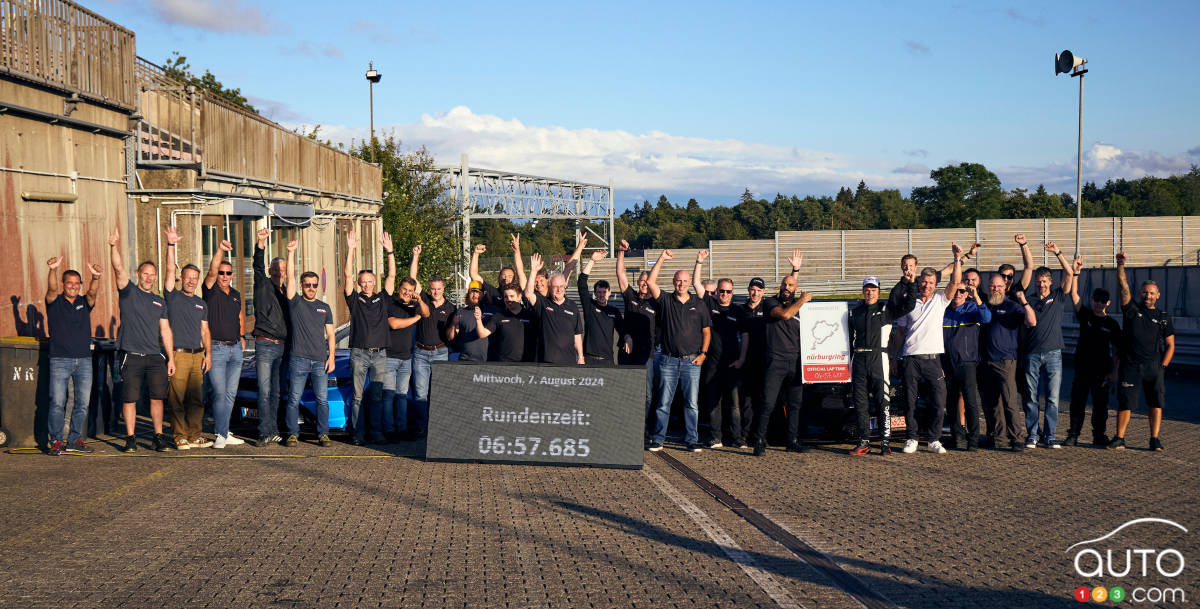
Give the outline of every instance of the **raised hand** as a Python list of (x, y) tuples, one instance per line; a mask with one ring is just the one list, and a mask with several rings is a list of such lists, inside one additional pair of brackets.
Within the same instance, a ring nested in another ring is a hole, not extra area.
[(119, 245), (120, 239), (119, 226), (115, 226), (113, 231), (108, 238), (108, 242), (111, 248)]
[(593, 262), (597, 262), (601, 260), (607, 256), (607, 251), (603, 250), (597, 250), (592, 252), (591, 259)]
[(625, 252), (629, 250), (629, 245), (627, 240), (621, 240), (617, 248), (618, 252)]
[(175, 245), (181, 241), (181, 237), (178, 232), (178, 229), (174, 226), (168, 226), (164, 231), (167, 242), (171, 245)]
[(813, 296), (811, 292), (805, 291), (801, 291), (799, 296), (799, 300), (803, 303), (807, 303), (812, 300)]
[(359, 244), (359, 240), (356, 231), (352, 230), (347, 232), (346, 241), (348, 248), (352, 249), (357, 248)]
[(1056, 255), (1060, 253), (1059, 247), (1055, 243), (1051, 241), (1052, 242), (1048, 242), (1044, 245), (1044, 249), (1049, 252)]
[(519, 252), (520, 248), (520, 235), (516, 233), (510, 235), (510, 248), (515, 252)]
[(415, 259), (420, 256), (422, 252), (422, 247), (419, 243), (412, 248), (412, 254)]
[(257, 245), (260, 249), (264, 249), (267, 241), (269, 237), (270, 231), (268, 228), (261, 228), (256, 231)]
[(381, 233), (379, 240), (379, 242), (383, 250), (387, 253), (392, 253), (393, 249), (393, 241), (392, 236), (386, 231)]
[(701, 263), (705, 261), (709, 255), (709, 251), (702, 249), (697, 252), (697, 256), (696, 261), (697, 263)]
[(298, 248), (298, 240), (292, 240), (287, 243), (286, 247), (286, 251), (290, 254), (294, 253)]
[(219, 245), (219, 249), (223, 252), (229, 253), (233, 251), (233, 246), (229, 240), (222, 240)]
[(669, 250), (663, 250), (660, 255), (660, 259), (664, 261), (668, 261), (674, 259), (674, 254)]
[(1016, 290), (1015, 293), (1016, 299), (1019, 303), (1023, 305), (1027, 304), (1026, 296), (1024, 291), (1020, 290)]
[(956, 259), (961, 257), (963, 252), (962, 247), (955, 242), (952, 242), (952, 250), (953, 254)]
[(1082, 256), (1076, 256), (1073, 261), (1072, 267), (1074, 274), (1078, 274), (1084, 267), (1084, 260)]
[(803, 261), (803, 254), (802, 250), (798, 249), (794, 249), (788, 259), (793, 269), (800, 269)]
[(50, 269), (58, 269), (61, 265), (62, 261), (64, 260), (64, 256), (60, 255), (60, 256), (50, 258), (47, 262)]
[(969, 257), (975, 257), (979, 248), (981, 247), (981, 243), (974, 243), (969, 249), (967, 253)]
[(1121, 252), (1115, 255), (1115, 259), (1117, 266), (1125, 266), (1127, 258), (1125, 252)]
[(486, 252), (486, 245), (482, 244), (476, 244), (474, 247), (474, 253), (477, 255), (481, 255)]
[(530, 268), (531, 274), (536, 275), (538, 271), (543, 268), (543, 261), (542, 256), (538, 253), (532, 253), (530, 260)]
[(1014, 236), (1014, 240), (1017, 244), (1022, 246), (1026, 244), (1026, 238), (1024, 233), (1019, 233)]
[(102, 270), (100, 266), (94, 263), (90, 263), (86, 266), (92, 276), (97, 278), (101, 276)]

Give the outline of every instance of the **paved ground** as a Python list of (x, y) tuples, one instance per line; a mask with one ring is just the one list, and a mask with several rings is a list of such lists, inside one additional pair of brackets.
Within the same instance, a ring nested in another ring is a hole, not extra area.
[[(716, 450), (695, 454), (667, 449), (676, 459), (854, 575), (857, 583), (838, 586), (810, 555), (795, 554), (650, 452), (642, 471), (423, 462), (418, 442), (373, 449), (350, 446), (209, 450), (126, 456), (103, 444), (98, 457), (0, 454), (0, 541), (1, 607), (862, 607), (849, 592), (866, 590), (870, 607), (1069, 607), (1079, 585), (1183, 589), (1187, 601), (1138, 606), (1191, 607), (1200, 595), (1200, 518), (1200, 383), (1176, 377), (1169, 386), (1172, 407), (1162, 435), (1167, 453), (1145, 451), (1146, 419), (1136, 415), (1128, 437), (1134, 449), (1116, 453), (1087, 447), (1028, 451), (849, 457), (835, 444), (802, 456), (774, 450), (757, 460), (745, 450)], [(1072, 544), (1100, 537), (1133, 518), (1169, 519), (1189, 529), (1187, 534), (1161, 523), (1135, 524), (1094, 547), (1114, 549), (1116, 570), (1125, 568), (1124, 548), (1176, 549), (1188, 560), (1182, 573), (1170, 579), (1156, 573), (1153, 555), (1144, 579), (1137, 556), (1131, 576), (1087, 579), (1074, 573)]]

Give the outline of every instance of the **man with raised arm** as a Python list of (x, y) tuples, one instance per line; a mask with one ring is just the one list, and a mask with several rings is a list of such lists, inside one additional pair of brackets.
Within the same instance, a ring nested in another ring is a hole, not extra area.
[(1108, 316), (1107, 311), (1111, 298), (1109, 292), (1103, 288), (1096, 288), (1091, 295), (1090, 306), (1084, 304), (1079, 294), (1079, 275), (1084, 266), (1083, 257), (1076, 257), (1073, 262), (1073, 279), (1069, 292), (1079, 325), (1079, 333), (1074, 360), (1074, 374), (1069, 404), (1070, 412), (1070, 425), (1064, 445), (1076, 446), (1083, 427), (1088, 396), (1091, 395), (1093, 412), (1091, 417), (1092, 443), (1102, 448), (1109, 443), (1107, 432), (1109, 393), (1117, 378), (1119, 367), (1119, 349), (1121, 328), (1116, 320)]
[(1011, 292), (1020, 291), (1025, 292), (1029, 287), (1034, 275), (1033, 258), (1024, 233), (1016, 233), (1013, 241), (1018, 245), (1023, 261), (1023, 268), (1019, 279), (1015, 274), (1015, 267), (1009, 264), (1002, 264), (998, 270), (1005, 278), (1009, 285), (1010, 296), (1015, 297)]
[(136, 403), (140, 400), (144, 386), (149, 401), (154, 434), (153, 445), (155, 450), (161, 452), (174, 449), (163, 433), (163, 401), (167, 394), (168, 378), (175, 373), (173, 337), (169, 323), (167, 304), (161, 296), (153, 292), (157, 279), (157, 267), (152, 261), (144, 261), (137, 268), (137, 284), (130, 281), (130, 276), (122, 261), (119, 229), (114, 229), (108, 240), (110, 247), (110, 263), (113, 269), (121, 320), (118, 349), (124, 352), (121, 366), (123, 414), (127, 433), (123, 452), (134, 452), (138, 449), (135, 435), (136, 415)]
[(493, 315), (493, 307), (484, 307), (482, 303), (484, 296), (481, 282), (471, 280), (467, 291), (464, 306), (457, 311), (447, 330), (447, 338), (451, 341), (457, 341), (459, 348), (459, 361), (483, 362), (488, 360), (490, 330), (487, 326)]
[[(985, 307), (977, 288), (964, 278), (954, 288), (954, 294), (943, 316), (943, 334), (946, 352), (942, 363), (948, 379), (948, 403), (956, 405), (961, 402), (965, 410), (965, 426), (957, 408), (950, 416), (953, 447), (973, 452), (979, 448), (981, 404), (977, 381), (977, 368), (981, 360), (980, 349), (982, 327), (991, 322), (991, 310)], [(940, 434), (940, 430), (935, 430), (935, 434)]]
[(230, 420), (243, 367), (244, 337), (244, 312), (240, 292), (231, 285), (234, 271), (231, 263), (223, 258), (233, 250), (231, 242), (223, 239), (214, 253), (203, 286), (202, 295), (207, 304), (212, 347), (212, 364), (209, 375), (210, 382), (213, 388), (214, 449), (222, 449), (227, 446), (240, 445), (246, 443), (230, 433)]
[(764, 309), (765, 281), (759, 277), (754, 277), (749, 282), (747, 288), (748, 300), (740, 306), (740, 354), (737, 361), (740, 372), (741, 426), (743, 433), (742, 437), (735, 437), (728, 446), (732, 448), (740, 448), (749, 443), (754, 444), (753, 429), (756, 414), (762, 411), (764, 381), (766, 366), (766, 327), (767, 313)]
[[(469, 276), (471, 281), (481, 283), (482, 295), (481, 304), (485, 306), (498, 307), (503, 306), (503, 297), (501, 293), (501, 287), (517, 281), (516, 264), (515, 260), (513, 266), (504, 266), (497, 272), (497, 282), (494, 286), (485, 280), (479, 270), (479, 257), (486, 252), (486, 246), (482, 244), (476, 244), (473, 249), (472, 255), (469, 266)], [(510, 247), (514, 254), (515, 259), (519, 259), (519, 236), (510, 233)]]
[[(609, 303), (610, 287), (606, 280), (597, 280), (589, 293), (588, 283), (595, 263), (603, 259), (608, 252), (596, 249), (584, 263), (577, 280), (577, 292), (584, 319), (584, 355), (588, 365), (609, 366), (616, 365), (614, 343), (620, 344), (620, 349), (628, 353), (632, 346), (632, 341), (627, 336), (622, 340), (623, 320), (620, 310)], [(587, 242), (586, 238), (580, 238), (579, 252)]]
[(961, 280), (963, 251), (957, 243), (952, 243), (952, 274), (946, 288), (937, 292), (938, 272), (930, 266), (921, 271), (918, 284), (919, 295), (912, 310), (897, 319), (898, 335), (897, 345), (903, 345), (903, 373), (906, 402), (906, 440), (903, 453), (915, 453), (918, 447), (919, 433), (916, 412), (919, 385), (922, 380), (928, 382), (931, 394), (929, 398), (934, 411), (929, 430), (928, 451), (941, 455), (947, 451), (939, 441), (945, 412), (947, 390), (945, 376), (940, 359), (946, 348), (942, 329), (944, 313), (954, 295)]
[[(1055, 436), (1058, 420), (1058, 402), (1062, 376), (1062, 350), (1063, 346), (1062, 325), (1063, 314), (1068, 302), (1065, 292), (1070, 288), (1073, 276), (1071, 264), (1055, 243), (1047, 242), (1044, 247), (1058, 258), (1064, 276), (1058, 286), (1054, 286), (1052, 274), (1048, 267), (1040, 267), (1034, 271), (1035, 286), (1029, 290), (1027, 297), (1037, 316), (1037, 325), (1029, 331), (1024, 355), (1026, 387), (1025, 403), (1026, 449), (1035, 448), (1040, 438), (1045, 447), (1055, 449), (1062, 448)], [(1044, 425), (1040, 422), (1039, 394), (1046, 394)]]
[[(536, 292), (535, 282), (527, 282), (524, 292), (525, 300), (530, 303), (539, 319), (542, 361), (546, 363), (565, 365), (584, 365), (583, 340), (584, 324), (578, 305), (566, 296), (566, 277), (561, 273), (554, 273), (549, 280), (549, 296), (543, 296)], [(536, 275), (543, 267), (542, 257), (536, 253), (531, 256), (530, 270)]]
[[(382, 393), (386, 372), (387, 347), (389, 342), (388, 307), (389, 295), (378, 292), (376, 275), (366, 268), (355, 272), (359, 241), (355, 231), (349, 231), (346, 238), (347, 256), (343, 270), (344, 295), (350, 314), (351, 333), (349, 342), (354, 394), (349, 423), (354, 431), (350, 440), (356, 445), (385, 443), (382, 432)], [(391, 236), (384, 231), (380, 236), (380, 244), (386, 253), (394, 271), (393, 246)], [(370, 429), (369, 438), (367, 432), (368, 425)]]
[(429, 308), (420, 297), (420, 286), (413, 277), (404, 277), (389, 304), (388, 317), (390, 340), (388, 348), (387, 371), (383, 394), (383, 433), (395, 442), (408, 438), (408, 395), (412, 370), (413, 341), (417, 323), (429, 316)]
[(979, 376), (987, 436), (980, 447), (998, 448), (1002, 438), (1007, 438), (1011, 452), (1020, 452), (1024, 450), (1022, 438), (1024, 427), (1023, 406), (1017, 386), (1018, 341), (1022, 329), (1036, 327), (1037, 319), (1022, 290), (1010, 290), (1012, 279), (1002, 272), (991, 276), (987, 304), (991, 314), (991, 322), (986, 325), (982, 348), (984, 359)]
[(1156, 282), (1148, 280), (1142, 283), (1138, 302), (1133, 301), (1125, 270), (1126, 256), (1123, 252), (1116, 255), (1118, 285), (1122, 307), (1124, 348), (1122, 349), (1119, 376), (1117, 434), (1107, 448), (1119, 450), (1125, 448), (1125, 436), (1133, 408), (1137, 405), (1139, 385), (1144, 392), (1149, 412), (1150, 450), (1160, 452), (1165, 450), (1159, 438), (1165, 399), (1164, 372), (1173, 359), (1175, 344), (1173, 321), (1167, 311), (1157, 308), (1160, 292)]
[(164, 282), (164, 291), (173, 341), (176, 370), (169, 382), (167, 401), (167, 413), (172, 429), (175, 445), (180, 450), (213, 446), (212, 442), (202, 436), (204, 410), (203, 399), (203, 377), (211, 367), (211, 337), (208, 320), (208, 304), (197, 293), (200, 281), (200, 269), (190, 263), (183, 267), (179, 282), (180, 288), (176, 290), (177, 246), (181, 238), (176, 228), (172, 226), (164, 230), (168, 246)]
[(659, 312), (661, 351), (658, 355), (661, 384), (653, 434), (648, 449), (652, 451), (661, 450), (665, 439), (671, 408), (677, 387), (682, 390), (684, 397), (685, 443), (689, 451), (699, 453), (702, 449), (698, 434), (698, 397), (702, 366), (706, 360), (711, 338), (711, 318), (708, 309), (700, 299), (689, 292), (693, 280), (687, 270), (676, 271), (673, 278), (674, 293), (664, 293), (656, 283), (664, 262), (674, 258), (670, 250), (664, 250), (655, 264), (648, 279), (650, 296), (656, 300)]
[(285, 417), (286, 439), (283, 444), (288, 447), (298, 445), (299, 421), (299, 403), (306, 384), (311, 384), (316, 405), (318, 444), (323, 447), (330, 447), (329, 428), (329, 410), (327, 396), (328, 375), (335, 368), (336, 337), (331, 309), (327, 303), (317, 299), (320, 280), (316, 272), (306, 271), (297, 279), (295, 257), (298, 241), (291, 241), (287, 245), (286, 277), (285, 287), (291, 323), (289, 368), (290, 388)]
[[(456, 310), (455, 304), (445, 298), (445, 280), (435, 274), (426, 283), (428, 290), (422, 291), (419, 296), (429, 310), (429, 316), (421, 318), (417, 324), (414, 338), (413, 371), (414, 414), (412, 435), (414, 439), (424, 438), (427, 431), (430, 381), (433, 361), (448, 361), (447, 332)], [(412, 249), (412, 259), (408, 276), (417, 280), (422, 246), (418, 244)]]
[(804, 253), (797, 249), (788, 258), (791, 265), (791, 273), (782, 279), (777, 296), (764, 300), (766, 346), (767, 356), (764, 380), (764, 399), (761, 412), (756, 413), (754, 456), (765, 456), (768, 429), (771, 415), (782, 392), (786, 391), (784, 402), (787, 413), (787, 451), (804, 453), (810, 450), (800, 439), (803, 394), (800, 349), (801, 345), (800, 326), (796, 318), (802, 307), (812, 299), (812, 294), (806, 291), (798, 291), (798, 279)]
[(643, 270), (638, 276), (636, 292), (630, 285), (626, 271), (625, 256), (630, 244), (623, 239), (617, 247), (615, 271), (619, 289), (624, 303), (624, 332), (631, 346), (627, 353), (619, 354), (618, 363), (625, 365), (644, 365), (646, 369), (646, 441), (649, 442), (653, 424), (650, 419), (656, 397), (659, 373), (657, 355), (657, 320), (658, 308), (656, 302), (649, 292), (649, 272)]
[(255, 357), (258, 389), (257, 404), (259, 420), (257, 446), (265, 446), (272, 442), (281, 442), (278, 426), (278, 410), (280, 402), (280, 389), (281, 373), (288, 341), (290, 320), (285, 287), (287, 273), (285, 259), (277, 257), (271, 260), (269, 270), (265, 264), (265, 252), (270, 233), (268, 227), (257, 230), (257, 239), (253, 257), (255, 322), (252, 334), (255, 340)]
[[(71, 269), (61, 270), (61, 286), (59, 274), (64, 259), (61, 255), (48, 260), (48, 275), (45, 308), (49, 329), (49, 379), (50, 406), (47, 418), (48, 427), (47, 454), (55, 456), (62, 452), (83, 453), (95, 452), (84, 441), (92, 383), (92, 367), (90, 314), (95, 305), (101, 268), (94, 264), (87, 265), (89, 279), (87, 289), (83, 290), (82, 277), (78, 271)], [(74, 404), (71, 410), (69, 431), (65, 443), (62, 437), (66, 409), (67, 387), (69, 381), (74, 383)]]
[(707, 282), (700, 281), (703, 263), (709, 255), (708, 250), (699, 250), (692, 277), (694, 288), (709, 311), (712, 325), (708, 353), (701, 372), (701, 403), (707, 410), (711, 435), (707, 447), (720, 448), (724, 446), (724, 425), (727, 420), (730, 427), (730, 445), (740, 444), (744, 436), (738, 390), (741, 364), (741, 347), (739, 342), (743, 309), (732, 304), (734, 286), (731, 278), (722, 278), (716, 281), (711, 292), (703, 285)]

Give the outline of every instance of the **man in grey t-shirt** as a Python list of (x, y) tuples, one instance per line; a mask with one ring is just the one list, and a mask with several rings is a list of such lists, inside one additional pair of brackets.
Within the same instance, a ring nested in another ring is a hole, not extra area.
[(196, 293), (201, 279), (199, 268), (190, 263), (183, 267), (179, 281), (180, 289), (176, 289), (177, 245), (181, 238), (173, 225), (165, 230), (168, 247), (164, 283), (168, 317), (174, 340), (175, 374), (170, 377), (167, 400), (167, 415), (171, 424), (176, 447), (181, 450), (213, 445), (201, 435), (204, 411), (202, 392), (204, 374), (211, 368), (211, 337), (208, 325), (208, 303)]
[[(1026, 380), (1025, 421), (1027, 432), (1025, 448), (1036, 448), (1040, 437), (1047, 448), (1062, 448), (1055, 436), (1058, 419), (1058, 400), (1062, 377), (1062, 350), (1063, 346), (1062, 323), (1064, 308), (1071, 302), (1064, 292), (1070, 289), (1073, 273), (1072, 265), (1054, 242), (1049, 242), (1043, 247), (1058, 259), (1063, 270), (1063, 276), (1059, 287), (1054, 287), (1051, 270), (1043, 266), (1034, 271), (1033, 287), (1028, 291), (1027, 300), (1037, 316), (1036, 326), (1027, 329), (1024, 359)], [(1046, 395), (1044, 426), (1040, 424), (1039, 395)]]
[(333, 372), (335, 364), (336, 340), (330, 305), (316, 298), (320, 283), (319, 276), (311, 271), (304, 272), (297, 281), (295, 259), (298, 240), (287, 243), (287, 273), (286, 292), (292, 325), (289, 337), (291, 341), (290, 376), (290, 390), (285, 416), (285, 424), (288, 435), (283, 445), (289, 447), (298, 445), (299, 405), (306, 383), (311, 382), (316, 403), (318, 444), (324, 447), (331, 445), (329, 435), (329, 410), (327, 396), (328, 373)]

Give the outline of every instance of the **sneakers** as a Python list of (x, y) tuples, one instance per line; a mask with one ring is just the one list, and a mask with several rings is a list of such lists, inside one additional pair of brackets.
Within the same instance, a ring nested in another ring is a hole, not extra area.
[(713, 440), (707, 443), (706, 447), (712, 449), (723, 448), (724, 446), (721, 440)]
[(190, 440), (190, 443), (193, 447), (198, 448), (207, 448), (213, 446), (214, 442), (202, 436)]
[(188, 450), (193, 447), (191, 443), (186, 439), (180, 438), (182, 439), (176, 439), (175, 442), (176, 448), (179, 450)]
[(1078, 435), (1073, 433), (1070, 434), (1068, 434), (1066, 438), (1062, 444), (1066, 446), (1078, 446)]
[(1106, 449), (1117, 450), (1122, 450), (1126, 448), (1125, 442), (1124, 438), (1120, 437), (1115, 437), (1110, 443), (1106, 445)]
[(136, 438), (134, 435), (126, 436), (125, 445), (121, 450), (126, 453), (133, 453), (137, 451), (137, 445)]
[(47, 454), (50, 456), (59, 456), (65, 448), (65, 443), (61, 441), (55, 441), (50, 443), (48, 447)]
[(888, 441), (885, 440), (881, 442), (880, 451), (880, 456), (891, 456), (893, 452)]
[(761, 441), (758, 441), (754, 444), (753, 455), (757, 457), (761, 457), (765, 455), (766, 447), (765, 442)]
[(1012, 442), (1010, 445), (1010, 451), (1017, 453), (1024, 452), (1025, 448), (1025, 445), (1019, 442)]
[(95, 450), (87, 445), (82, 438), (77, 438), (75, 442), (65, 447), (65, 452), (79, 454), (90, 454), (95, 452)]
[(225, 435), (225, 446), (231, 446), (242, 445), (246, 442), (237, 437), (230, 433)]
[(740, 449), (745, 447), (745, 443), (736, 440), (727, 445), (730, 449)]
[(651, 442), (648, 447), (647, 450), (654, 452), (662, 451), (664, 446), (660, 443), (655, 442)]
[(156, 452), (165, 452), (174, 450), (174, 447), (169, 439), (163, 434), (155, 434), (153, 440), (153, 447)]
[(1060, 449), (1064, 446), (1063, 445), (1057, 441), (1053, 440), (1052, 440), (1048, 442), (1048, 446), (1047, 447), (1051, 449)]
[(811, 448), (805, 445), (799, 440), (795, 442), (788, 445), (787, 450), (788, 452), (803, 453), (807, 453), (811, 451)]
[(328, 447), (332, 445), (332, 441), (327, 434), (321, 434), (318, 439), (319, 446), (324, 447)]
[(902, 451), (906, 454), (911, 454), (916, 452), (918, 448), (918, 441), (913, 439), (909, 439), (905, 441)]
[(929, 443), (927, 447), (928, 451), (937, 454), (943, 454), (947, 453), (947, 449), (942, 445), (940, 441), (935, 440), (935, 441)]
[(282, 443), (283, 439), (277, 434), (274, 434), (257, 439), (256, 444), (259, 447), (265, 447), (272, 443)]
[(1152, 437), (1149, 444), (1149, 450), (1156, 452), (1163, 452), (1164, 448), (1160, 440), (1156, 437)]
[(997, 446), (994, 437), (989, 436), (980, 441), (978, 447), (984, 449), (993, 449)]
[(298, 436), (295, 434), (290, 434), (282, 443), (283, 446), (288, 447), (293, 447), (299, 444)]
[(866, 455), (869, 451), (869, 443), (865, 442), (859, 442), (857, 446), (853, 449), (849, 451), (849, 455)]
[(1105, 435), (1101, 435), (1097, 436), (1093, 436), (1092, 444), (1099, 447), (1104, 447), (1108, 445), (1111, 440)]
[(1027, 449), (1033, 449), (1037, 448), (1037, 443), (1035, 442), (1026, 441), (1025, 445), (1023, 446)]
[(687, 443), (687, 450), (691, 452), (696, 453), (702, 452), (704, 445), (697, 443)]
[(212, 446), (213, 449), (224, 449), (226, 445), (226, 437), (219, 434), (215, 436)]

